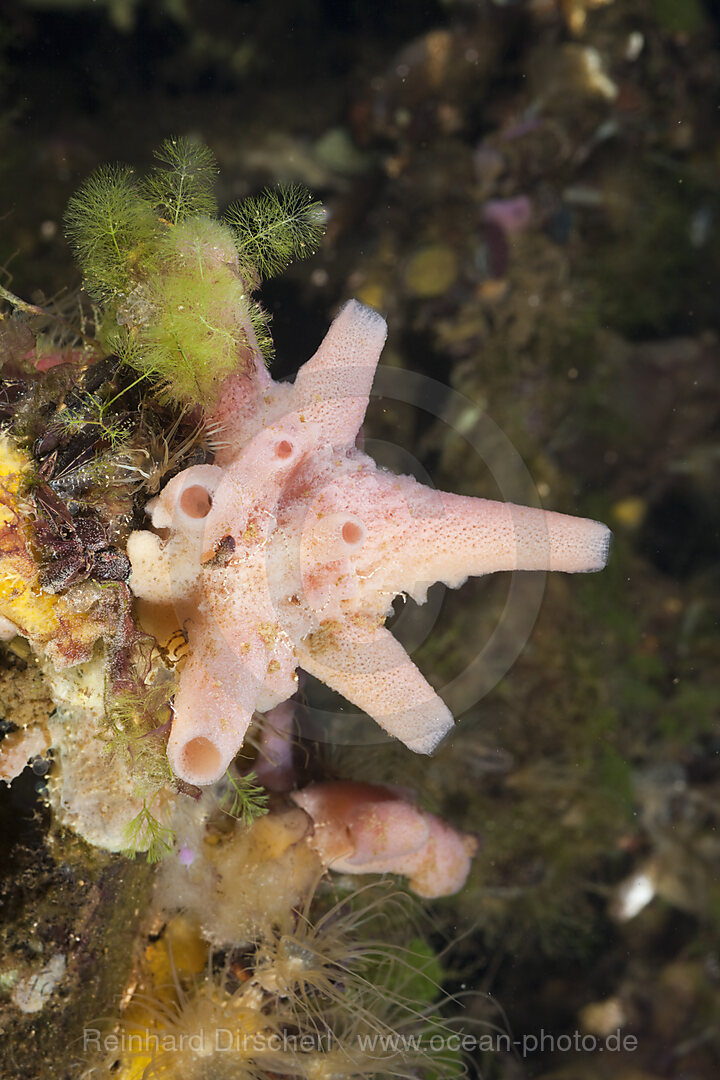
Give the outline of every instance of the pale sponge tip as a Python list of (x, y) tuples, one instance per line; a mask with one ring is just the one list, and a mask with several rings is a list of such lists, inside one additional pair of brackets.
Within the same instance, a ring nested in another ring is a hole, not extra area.
[(347, 301), (338, 311), (338, 318), (342, 316), (358, 326), (363, 326), (369, 331), (376, 335), (384, 341), (387, 335), (387, 322), (379, 312), (358, 300), (353, 298)]
[(612, 534), (608, 527), (602, 523), (591, 519), (585, 519), (548, 511), (545, 515), (545, 524), (549, 554), (547, 570), (575, 573), (596, 572), (604, 568), (608, 559)]
[(355, 299), (351, 299), (340, 308), (331, 328), (328, 336), (335, 352), (335, 364), (339, 360), (341, 366), (357, 364), (362, 368), (366, 366), (371, 357), (373, 369), (386, 340), (388, 330), (386, 321), (380, 313)]
[(589, 519), (574, 519), (579, 521), (576, 556), (578, 563), (575, 572), (598, 572), (605, 568), (609, 557), (612, 538), (612, 532), (606, 525), (601, 522)]
[(612, 532), (607, 526), (600, 522), (592, 522), (596, 527), (596, 562), (591, 571), (599, 571), (605, 568), (608, 561), (612, 544)]

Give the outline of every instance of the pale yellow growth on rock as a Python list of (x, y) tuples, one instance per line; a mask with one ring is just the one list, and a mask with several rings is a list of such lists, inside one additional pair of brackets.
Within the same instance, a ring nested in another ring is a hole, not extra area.
[[(228, 835), (205, 834), (202, 822), (203, 808), (193, 808), (195, 822), (186, 826), (198, 855), (188, 868), (175, 859), (164, 860), (160, 868), (157, 898), (165, 910), (182, 910), (198, 922), (206, 939), (216, 947), (252, 941), (261, 932), (286, 919), (288, 910), (301, 905), (313, 891), (322, 872), (320, 860), (306, 842), (310, 824), (307, 815), (298, 808), (272, 812), (255, 820), (249, 827), (237, 822)], [(185, 836), (181, 809), (174, 823), (179, 838)]]
[(48, 746), (47, 738), (40, 726), (11, 732), (0, 743), (0, 780), (9, 782), (21, 773), (27, 764), (30, 758), (44, 753)]
[(0, 441), (0, 620), (0, 631), (5, 639), (9, 636), (11, 628), (31, 642), (37, 652), (47, 654), (58, 668), (90, 659), (93, 644), (102, 633), (103, 624), (81, 605), (75, 605), (67, 594), (54, 594), (43, 591), (39, 583), (38, 566), (32, 554), (30, 523), (21, 497), (28, 467), (28, 458), (5, 436)]
[(109, 851), (122, 851), (128, 847), (126, 827), (142, 808), (142, 801), (134, 794), (135, 780), (122, 760), (116, 756), (111, 760), (107, 753), (107, 741), (102, 737), (104, 712), (105, 670), (103, 658), (99, 657), (90, 662), (57, 672), (49, 663), (45, 663), (45, 678), (57, 708), (48, 723), (50, 745), (56, 748), (58, 763), (52, 774), (49, 789), (50, 801), (59, 823), (72, 829), (90, 843)]

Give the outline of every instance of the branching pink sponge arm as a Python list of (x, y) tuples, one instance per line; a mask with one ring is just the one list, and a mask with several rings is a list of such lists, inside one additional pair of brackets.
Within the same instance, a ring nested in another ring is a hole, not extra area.
[[(383, 317), (355, 300), (343, 306), (314, 356), (301, 369), (294, 384), (274, 382), (255, 355), (239, 357), (238, 371), (228, 379), (206, 429), (217, 455), (214, 464), (193, 466), (173, 478), (149, 506), (153, 525), (162, 534), (134, 533), (128, 542), (132, 590), (150, 603), (172, 604), (179, 624), (189, 631), (189, 657), (180, 677), (168, 754), (178, 777), (201, 786), (219, 778), (240, 746), (254, 709), (270, 709), (294, 693), (298, 664), (335, 689), (412, 750), (429, 755), (454, 725), (450, 712), (384, 624), (395, 596), (406, 592), (422, 603), (432, 581), (458, 586), (466, 577), (510, 570), (595, 571), (606, 564), (610, 533), (602, 524), (541, 510), (449, 494), (424, 487), (411, 477), (390, 475), (354, 445), (366, 408), (387, 327)], [(429, 847), (432, 866), (440, 863)]]
[(251, 342), (245, 354), (238, 357), (238, 370), (224, 381), (221, 397), (215, 410), (205, 417), (205, 430), (216, 450), (216, 464), (223, 466), (232, 460), (245, 437), (248, 427), (253, 428), (258, 414), (262, 411), (265, 397), (276, 388), (264, 362), (251, 327), (247, 326), (245, 330)]
[(264, 537), (272, 530), (276, 505), (288, 478), (317, 443), (319, 432), (319, 425), (302, 420), (297, 413), (289, 413), (283, 419), (259, 432), (225, 469), (223, 479), (213, 493), (212, 505), (203, 523), (203, 559), (210, 557), (219, 541), (228, 535), (238, 537), (254, 516), (255, 520), (253, 529), (259, 529)]
[(263, 647), (250, 648), (241, 660), (218, 636), (205, 635), (192, 647), (182, 674), (174, 705), (174, 716), (168, 744), (168, 758), (175, 774), (188, 783), (202, 786), (214, 783), (222, 777), (241, 745), (252, 718), (258, 692), (267, 664)]
[(294, 407), (308, 421), (320, 423), (324, 440), (332, 447), (349, 446), (353, 444), (363, 421), (377, 365), (387, 334), (387, 326), (382, 315), (352, 299), (339, 312), (314, 356), (301, 368), (295, 381)]
[(526, 570), (562, 571), (571, 573), (599, 571), (606, 565), (611, 535), (607, 527), (599, 522), (535, 508), (440, 492), (430, 492), (410, 478), (403, 478), (410, 517), (398, 525), (397, 548), (404, 556), (395, 573), (395, 582), (412, 595), (422, 598), (427, 585), (439, 580), (455, 588), (468, 577), (503, 571)]
[(304, 641), (298, 648), (298, 659), (301, 666), (340, 693), (368, 714), (383, 728), (417, 753), (431, 754), (453, 726), (453, 718), (448, 708), (421, 674), (401, 645), (388, 630), (369, 619), (359, 616), (340, 624), (332, 624)]

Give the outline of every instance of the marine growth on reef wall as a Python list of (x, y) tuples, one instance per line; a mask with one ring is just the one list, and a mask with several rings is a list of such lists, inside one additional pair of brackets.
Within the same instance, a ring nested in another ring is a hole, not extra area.
[[(293, 695), (300, 666), (346, 696), (413, 751), (430, 754), (453, 725), (451, 713), (384, 624), (399, 593), (423, 602), (434, 580), (458, 587), (467, 577), (505, 570), (594, 571), (606, 563), (609, 533), (603, 524), (556, 513), (441, 492), (383, 470), (356, 445), (387, 330), (383, 317), (355, 300), (343, 306), (319, 348), (291, 383), (276, 383), (267, 372), (262, 346), (263, 315), (253, 295), (262, 274), (277, 272), (291, 257), (310, 253), (321, 231), (322, 209), (299, 189), (264, 194), (217, 216), (211, 187), (216, 169), (210, 153), (187, 140), (169, 140), (145, 179), (121, 167), (100, 169), (71, 200), (66, 223), (96, 307), (91, 325), (55, 353), (61, 375), (39, 376), (37, 345), (8, 357), (18, 370), (7, 455), (28, 455), (5, 484), (9, 535), (16, 537), (13, 571), (34, 589), (34, 609), (19, 586), (2, 609), (6, 634), (23, 633), (58, 670), (91, 655), (106, 669), (105, 709), (94, 721), (90, 744), (119, 765), (131, 818), (129, 846), (157, 855), (172, 846), (174, 806), (183, 796), (221, 779), (230, 767), (256, 711), (264, 712)], [(83, 834), (110, 848), (118, 848), (122, 812), (104, 832), (85, 825)], [(45, 381), (54, 379), (62, 394), (39, 429)], [(157, 436), (165, 414), (180, 407), (164, 439)], [(87, 639), (82, 653), (68, 651), (80, 628)], [(115, 807), (117, 785), (109, 780), (107, 802)], [(66, 810), (67, 821), (92, 818)]]

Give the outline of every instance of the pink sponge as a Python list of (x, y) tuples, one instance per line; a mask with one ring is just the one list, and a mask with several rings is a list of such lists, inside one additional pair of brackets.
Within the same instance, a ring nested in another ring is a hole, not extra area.
[(246, 366), (226, 381), (218, 409), (206, 422), (218, 449), (215, 465), (193, 467), (175, 477), (148, 507), (155, 530), (132, 533), (128, 544), (134, 593), (151, 601), (174, 604), (179, 623), (187, 629), (190, 655), (181, 673), (168, 752), (174, 773), (191, 784), (216, 782), (238, 751), (255, 710), (266, 711), (294, 694), (298, 665), (333, 687), (417, 753), (431, 753), (454, 724), (449, 710), (384, 624), (396, 595), (406, 593), (423, 603), (430, 584), (439, 580), (455, 588), (469, 576), (504, 570), (596, 571), (606, 563), (610, 533), (603, 524), (550, 512), (439, 492), (383, 470), (355, 444), (388, 328), (379, 314), (352, 300), (339, 313), (315, 355), (300, 370), (294, 385), (274, 383), (261, 364)]
[(471, 836), (457, 831), (437, 817), (422, 810), (390, 788), (348, 781), (338, 781), (312, 785), (290, 796), (313, 819), (314, 829), (311, 844), (327, 867), (346, 873), (397, 873), (408, 877), (410, 888), (423, 897), (432, 898), (454, 894), (464, 885), (478, 842)]

